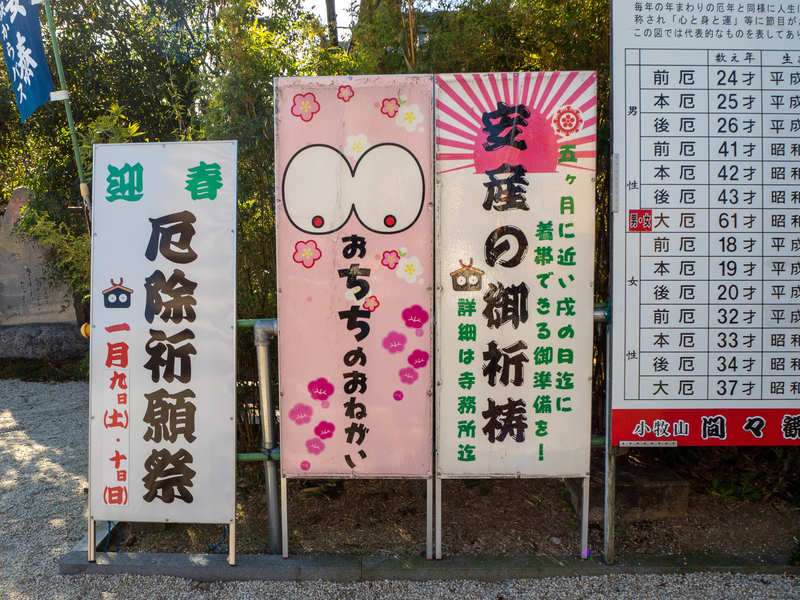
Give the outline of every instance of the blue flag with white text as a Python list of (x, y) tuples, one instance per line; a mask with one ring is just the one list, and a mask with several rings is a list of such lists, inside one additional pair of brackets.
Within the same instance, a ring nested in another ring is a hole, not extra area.
[(39, 16), (39, 5), (32, 5), (31, 0), (0, 0), (0, 37), (9, 75), (15, 95), (22, 122), (28, 118), (37, 107), (48, 101), (54, 88), (43, 45)]

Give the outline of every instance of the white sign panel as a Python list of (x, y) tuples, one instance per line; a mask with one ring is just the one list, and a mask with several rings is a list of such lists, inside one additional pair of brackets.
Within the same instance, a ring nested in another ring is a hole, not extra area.
[(613, 7), (614, 152), (619, 155), (618, 187), (613, 222), (612, 377), (613, 445), (771, 445), (800, 443), (800, 156), (800, 5), (745, 3), (659, 3), (614, 0)]
[(91, 322), (90, 518), (97, 520), (134, 521), (232, 522), (235, 514), (235, 308), (236, 142), (97, 145), (94, 154)]
[(586, 476), (589, 467), (593, 313), (596, 75), (588, 72), (437, 75), (437, 225), (438, 229), (437, 348), (437, 448), (440, 477), (505, 476)]

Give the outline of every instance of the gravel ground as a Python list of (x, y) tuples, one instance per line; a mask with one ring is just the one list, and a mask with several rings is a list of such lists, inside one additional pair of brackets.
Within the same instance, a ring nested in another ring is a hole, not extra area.
[(203, 584), (169, 577), (109, 576), (60, 576), (57, 563), (84, 535), (86, 527), (87, 477), (88, 383), (42, 384), (0, 379), (0, 514), (3, 518), (0, 533), (3, 544), (0, 556), (0, 600), (54, 599), (153, 600), (252, 598), (279, 598), (283, 600), (323, 598), (379, 598), (383, 600), (414, 598), (476, 598), (496, 600), (546, 597), (550, 599), (626, 598), (681, 599), (697, 598), (800, 599), (800, 585), (796, 578), (768, 575), (691, 574), (693, 575), (572, 577), (493, 583), (467, 581), (447, 582), (386, 582), (337, 584), (326, 582), (287, 583), (245, 582)]

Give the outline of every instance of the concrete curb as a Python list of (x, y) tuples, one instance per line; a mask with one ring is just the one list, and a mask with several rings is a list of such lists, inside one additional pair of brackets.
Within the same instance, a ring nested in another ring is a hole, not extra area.
[(492, 581), (568, 576), (639, 574), (681, 574), (701, 572), (717, 572), (751, 574), (786, 574), (800, 575), (800, 567), (788, 565), (789, 556), (762, 556), (676, 555), (653, 557), (632, 557), (613, 565), (605, 565), (601, 559), (584, 561), (574, 557), (448, 557), (438, 561), (429, 561), (419, 556), (291, 556), (287, 559), (272, 555), (237, 555), (235, 567), (228, 566), (226, 554), (96, 553), (96, 562), (90, 564), (87, 559), (88, 540), (84, 539), (58, 564), (61, 575), (102, 575), (131, 574), (151, 576), (170, 576), (202, 582), (263, 580), (276, 581), (296, 581), (319, 580), (346, 582), (392, 580), (424, 581), (445, 580), (469, 580)]

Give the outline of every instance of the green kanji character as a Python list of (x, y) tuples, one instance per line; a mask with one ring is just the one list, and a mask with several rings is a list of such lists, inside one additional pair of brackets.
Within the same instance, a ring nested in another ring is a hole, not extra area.
[(537, 301), (538, 309), (537, 307), (537, 312), (542, 315), (546, 315), (550, 313), (550, 302), (548, 298), (540, 297)]
[(471, 349), (459, 349), (459, 362), (467, 365), (474, 361), (474, 351)]
[(201, 160), (199, 166), (188, 169), (188, 177), (186, 181), (187, 185), (185, 189), (189, 190), (191, 194), (192, 200), (208, 199), (215, 200), (217, 196), (217, 191), (223, 186), (220, 166), (216, 163), (208, 164)]
[(537, 337), (540, 339), (547, 339), (550, 337), (551, 333), (548, 328), (548, 322), (544, 322), (542, 323), (537, 323), (536, 325), (538, 329)]
[(458, 299), (458, 317), (466, 316), (470, 317), (475, 313), (476, 309), (476, 299)]
[(557, 397), (557, 411), (566, 412), (572, 412), (572, 407), (562, 406), (562, 403), (566, 404), (566, 403), (571, 401), (570, 397), (561, 398), (563, 397)]
[(553, 240), (553, 221), (548, 221), (547, 223), (540, 221), (537, 226), (535, 236), (541, 241)]
[(572, 364), (573, 362), (574, 355), (572, 350), (568, 348), (559, 348), (557, 355), (557, 363), (563, 363)]
[(552, 246), (541, 246), (534, 248), (535, 256), (534, 260), (535, 264), (544, 265), (550, 264), (553, 260), (552, 251)]
[(551, 413), (551, 397), (548, 395), (541, 395), (537, 396), (533, 404), (534, 410), (536, 414)]
[(575, 152), (576, 145), (565, 144), (560, 146), (559, 152), (560, 154), (558, 161), (558, 163), (571, 162), (577, 163), (577, 158)]
[(476, 410), (476, 397), (472, 396), (463, 396), (458, 398), (458, 405), (457, 409), (460, 414), (475, 414)]
[(553, 351), (552, 347), (536, 347), (533, 352), (534, 364), (539, 365), (552, 363), (553, 359)]
[(566, 249), (567, 250), (561, 249), (558, 250), (559, 255), (557, 260), (557, 264), (564, 266), (576, 266), (575, 259), (576, 253), (573, 246)]
[(458, 459), (460, 461), (474, 461), (477, 459), (474, 455), (475, 446), (468, 444), (465, 445), (459, 444)]
[(119, 168), (108, 164), (108, 170), (109, 174), (106, 180), (108, 182), (106, 199), (110, 202), (117, 200), (122, 200), (133, 202), (140, 200), (143, 196), (143, 168), (139, 162), (132, 166), (127, 163), (123, 167)]
[(545, 389), (552, 386), (552, 374), (548, 371), (539, 371), (534, 373), (533, 382), (533, 387), (538, 388)]
[(574, 306), (576, 301), (571, 297), (567, 297), (562, 300), (557, 301), (557, 316), (561, 316), (563, 311), (565, 316), (575, 316)]
[(560, 214), (563, 215), (567, 212), (570, 214), (574, 214), (574, 201), (573, 197), (569, 196), (562, 196), (560, 204)]
[(473, 373), (469, 372), (464, 372), (460, 374), (458, 382), (460, 387), (464, 389), (470, 390), (475, 382), (475, 377)]
[(467, 421), (463, 420), (458, 422), (458, 438), (461, 438), (463, 433), (465, 437), (475, 438), (475, 430), (476, 428), (474, 420)]
[(574, 383), (572, 380), (575, 374), (568, 372), (558, 372), (557, 375), (556, 385), (556, 389), (574, 389)]
[(543, 420), (535, 421), (536, 428), (535, 435), (539, 437), (543, 437), (548, 434), (547, 429), (547, 422)]
[(472, 324), (462, 324), (464, 323), (458, 325), (458, 341), (475, 341), (477, 329), (476, 325)]
[(567, 238), (567, 239), (576, 237), (574, 233), (565, 232), (566, 228), (571, 228), (575, 225), (572, 223), (559, 223), (559, 237), (563, 238)]
[(570, 338), (574, 338), (575, 333), (571, 325), (569, 324), (559, 329), (558, 333), (558, 337), (561, 339)]

